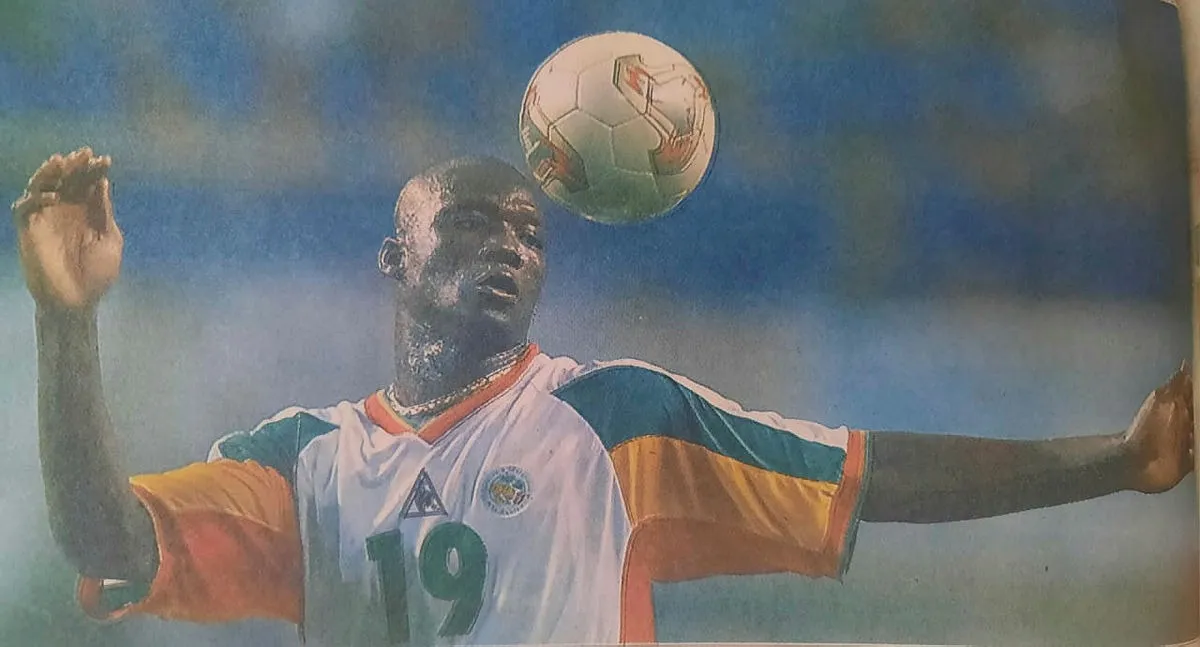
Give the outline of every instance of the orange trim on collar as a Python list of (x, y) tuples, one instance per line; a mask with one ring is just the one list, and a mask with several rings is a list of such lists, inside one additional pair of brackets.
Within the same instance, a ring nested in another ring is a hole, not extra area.
[(454, 405), (425, 424), (419, 430), (415, 430), (410, 424), (395, 412), (387, 402), (382, 389), (369, 396), (365, 402), (365, 410), (370, 420), (389, 434), (398, 435), (414, 433), (427, 443), (434, 443), (451, 428), (467, 416), (511, 386), (525, 371), (540, 351), (536, 344), (532, 343), (515, 365), (486, 386)]
[(410, 424), (399, 416), (387, 403), (383, 391), (381, 390), (370, 395), (365, 402), (365, 411), (372, 422), (391, 435), (401, 435), (411, 433), (416, 433)]

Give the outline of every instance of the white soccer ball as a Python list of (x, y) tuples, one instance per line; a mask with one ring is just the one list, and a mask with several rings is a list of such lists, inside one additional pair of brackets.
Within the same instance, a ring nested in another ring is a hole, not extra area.
[(687, 59), (665, 44), (644, 35), (626, 32), (610, 32), (574, 39), (542, 62), (526, 89), (519, 119), (520, 135), (528, 167), (545, 192), (567, 208), (591, 220), (607, 223), (632, 223), (652, 218), (671, 210), (701, 182), (712, 159), (716, 130), (715, 115), (707, 85)]

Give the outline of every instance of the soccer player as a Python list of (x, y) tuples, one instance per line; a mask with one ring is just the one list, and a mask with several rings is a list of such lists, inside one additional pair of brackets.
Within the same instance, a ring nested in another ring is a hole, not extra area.
[(534, 190), (517, 170), (495, 159), (463, 159), (432, 168), (406, 183), (395, 206), (395, 235), (382, 241), (378, 269), (395, 284), (395, 381), (364, 397), (317, 409), (287, 408), (249, 431), (231, 433), (215, 443), (208, 461), (126, 480), (111, 449), (115, 437), (101, 391), (96, 305), (117, 277), (123, 245), (108, 192), (109, 159), (85, 149), (43, 163), (14, 207), (22, 266), (36, 306), (40, 451), (53, 535), (81, 574), (80, 601), (90, 613), (114, 618), (133, 612), (204, 622), (268, 616), (298, 623), (309, 644), (350, 645), (654, 641), (651, 583), (725, 574), (784, 572), (837, 578), (847, 567), (859, 521), (939, 522), (976, 518), (1083, 500), (1122, 490), (1158, 492), (1173, 488), (1192, 468), (1191, 380), (1186, 367), (1148, 396), (1125, 433), (1035, 441), (851, 430), (749, 411), (688, 379), (638, 361), (581, 363), (540, 353), (526, 337), (545, 275), (544, 232)]

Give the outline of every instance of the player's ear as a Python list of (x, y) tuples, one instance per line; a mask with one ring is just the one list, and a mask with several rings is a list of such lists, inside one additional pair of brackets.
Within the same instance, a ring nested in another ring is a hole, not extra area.
[(389, 237), (384, 239), (378, 255), (377, 262), (379, 270), (386, 276), (398, 280), (402, 277), (403, 267), (403, 250), (401, 244), (396, 238)]

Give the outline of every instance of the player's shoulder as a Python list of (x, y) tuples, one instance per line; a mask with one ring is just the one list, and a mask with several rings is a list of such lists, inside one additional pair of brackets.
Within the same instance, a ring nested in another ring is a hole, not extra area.
[(622, 386), (627, 388), (659, 382), (663, 380), (688, 385), (694, 384), (689, 380), (648, 362), (630, 358), (610, 360), (594, 360), (583, 362), (567, 356), (551, 356), (541, 352), (531, 366), (528, 379), (536, 386), (548, 392), (557, 393), (565, 389), (593, 389), (605, 386), (611, 387)]
[(571, 358), (553, 357), (547, 363), (547, 373), (553, 378), (546, 380), (547, 390), (559, 396), (565, 393), (602, 391), (639, 392), (645, 395), (649, 392), (665, 389), (683, 389), (707, 395), (712, 393), (709, 389), (688, 378), (646, 361), (632, 358), (627, 358), (581, 362)]
[(723, 398), (700, 384), (646, 361), (630, 358), (581, 362), (568, 358), (551, 358), (544, 370), (552, 378), (545, 380), (544, 391), (582, 413), (599, 414), (610, 420), (618, 408), (624, 417), (632, 416), (639, 417), (639, 411), (648, 416), (657, 416), (665, 412), (689, 407), (688, 401), (696, 398), (724, 402)]
[(716, 437), (728, 430), (735, 430), (740, 438), (774, 438), (774, 433), (783, 432), (815, 443), (845, 448), (848, 430), (845, 426), (830, 427), (818, 422), (786, 417), (774, 411), (747, 410), (739, 403), (692, 379), (646, 361), (626, 358), (573, 364), (561, 374), (561, 382), (550, 392), (597, 428), (608, 444), (620, 444), (635, 429), (690, 437), (694, 433)]
[(291, 466), (295, 461), (298, 455), (316, 441), (349, 426), (360, 425), (363, 417), (363, 400), (351, 401), (342, 401), (330, 406), (313, 408), (293, 405), (282, 409), (250, 428), (226, 434), (213, 444), (208, 459), (213, 460), (217, 459), (252, 460), (279, 469)]
[(251, 433), (257, 433), (268, 428), (277, 427), (281, 421), (309, 421), (308, 424), (322, 423), (327, 426), (339, 427), (359, 418), (364, 407), (365, 397), (357, 400), (343, 400), (331, 405), (320, 407), (307, 407), (296, 405), (289, 406), (264, 419), (252, 428)]

